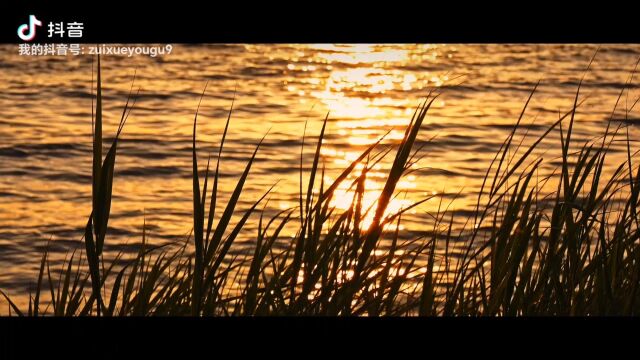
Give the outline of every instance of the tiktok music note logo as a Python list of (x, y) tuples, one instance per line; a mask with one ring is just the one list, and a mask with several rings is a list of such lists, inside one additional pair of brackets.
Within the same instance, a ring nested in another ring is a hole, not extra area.
[(28, 24), (23, 24), (18, 27), (17, 32), (19, 38), (25, 41), (30, 41), (34, 39), (36, 34), (36, 26), (42, 26), (42, 22), (37, 19), (35, 15), (30, 15)]

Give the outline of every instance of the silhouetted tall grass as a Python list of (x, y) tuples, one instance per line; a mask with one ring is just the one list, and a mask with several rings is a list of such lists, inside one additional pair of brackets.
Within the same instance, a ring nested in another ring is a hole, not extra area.
[[(432, 92), (416, 110), (399, 146), (379, 150), (382, 139), (370, 146), (331, 183), (326, 183), (320, 159), (328, 117), (325, 119), (317, 141), (307, 183), (303, 184), (303, 166), (301, 156), (299, 204), (266, 219), (261, 211), (257, 219), (252, 216), (273, 188), (267, 190), (231, 227), (231, 221), (263, 139), (259, 141), (222, 213), (216, 215), (220, 161), (232, 113), (231, 106), (217, 154), (215, 168), (211, 174), (209, 155), (203, 180), (198, 175), (196, 108), (193, 125), (193, 233), (177, 250), (147, 245), (145, 226), (141, 246), (135, 260), (123, 261), (120, 253), (105, 269), (103, 246), (108, 240), (107, 229), (117, 145), (130, 109), (127, 100), (116, 136), (106, 156), (102, 159), (102, 106), (100, 62), (98, 58), (96, 105), (93, 130), (93, 201), (84, 236), (85, 250), (66, 259), (57, 279), (52, 274), (47, 252), (43, 253), (36, 288), (26, 311), (19, 309), (3, 291), (13, 313), (30, 316), (55, 315), (123, 316), (128, 315), (422, 315), (636, 315), (640, 310), (640, 299), (637, 295), (640, 278), (640, 229), (638, 215), (640, 187), (640, 172), (626, 132), (627, 160), (606, 177), (603, 171), (612, 141), (621, 138), (621, 125), (607, 129), (600, 140), (575, 145), (572, 136), (576, 113), (581, 103), (579, 84), (573, 106), (527, 148), (514, 143), (518, 128), (537, 87), (533, 89), (513, 129), (488, 167), (477, 201), (475, 214), (465, 219), (467, 226), (456, 231), (453, 226), (455, 214), (446, 218), (444, 209), (433, 215), (434, 227), (428, 235), (405, 241), (398, 236), (403, 214), (435, 196), (429, 197), (389, 215), (387, 206), (396, 193), (396, 185), (422, 155), (413, 146), (429, 109), (438, 95)], [(538, 171), (544, 160), (532, 154), (544, 139), (553, 132), (560, 133), (561, 165), (556, 176), (558, 187), (550, 194), (542, 194), (542, 188), (552, 177), (538, 178)], [(367, 173), (386, 156), (395, 156), (379, 199), (370, 209), (363, 206)], [(242, 260), (228, 253), (248, 220), (258, 222), (254, 251)], [(347, 211), (330, 205), (340, 183), (348, 181), (354, 196)], [(280, 235), (287, 225), (298, 229), (293, 239)], [(360, 225), (367, 214), (373, 214), (372, 224), (366, 230)], [(463, 252), (453, 255), (453, 245), (462, 246)], [(363, 168), (355, 175), (358, 164)]]

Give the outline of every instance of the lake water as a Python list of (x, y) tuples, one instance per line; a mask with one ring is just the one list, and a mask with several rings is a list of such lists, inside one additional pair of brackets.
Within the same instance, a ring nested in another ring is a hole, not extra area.
[[(221, 198), (227, 198), (258, 140), (270, 129), (246, 185), (238, 211), (245, 209), (278, 181), (267, 210), (271, 212), (297, 205), (301, 139), (307, 121), (306, 164), (312, 160), (315, 137), (327, 112), (330, 116), (322, 156), (329, 180), (387, 131), (392, 130), (383, 143), (398, 144), (416, 106), (434, 87), (442, 93), (428, 113), (417, 144), (425, 144), (418, 170), (398, 184), (403, 194), (390, 204), (393, 211), (435, 193), (448, 202), (460, 193), (449, 209), (462, 214), (471, 211), (488, 164), (516, 121), (532, 88), (542, 80), (523, 120), (528, 142), (572, 107), (577, 85), (598, 45), (284, 45), (175, 45), (168, 56), (103, 56), (104, 136), (113, 136), (136, 70), (135, 86), (142, 89), (124, 131), (118, 153), (106, 250), (135, 251), (146, 217), (149, 241), (155, 244), (184, 240), (192, 228), (191, 138), (193, 117), (202, 88), (209, 83), (199, 116), (200, 167), (204, 170), (207, 153), (217, 147), (232, 98), (236, 98), (222, 163)], [(41, 251), (51, 237), (51, 258), (58, 261), (78, 246), (91, 205), (91, 106), (92, 56), (19, 56), (17, 45), (1, 45), (0, 54), (0, 288), (25, 300), (29, 285), (36, 281)], [(575, 140), (595, 139), (602, 134), (618, 96), (640, 55), (640, 45), (603, 45), (598, 53), (580, 92), (589, 99), (578, 111), (574, 133)], [(427, 213), (437, 210), (437, 198), (418, 207), (403, 220), (404, 237), (426, 230), (430, 222)], [(557, 163), (559, 137), (556, 130), (539, 148), (546, 161), (541, 171), (549, 174)], [(372, 204), (382, 186), (392, 155), (369, 174), (367, 202)], [(621, 120), (640, 92), (636, 75), (613, 117)], [(257, 223), (251, 221), (231, 252), (242, 253), (252, 248)], [(627, 115), (631, 140), (640, 139), (638, 106)], [(610, 164), (617, 165), (625, 156), (624, 142), (614, 143)], [(343, 186), (334, 205), (345, 207), (351, 199)]]

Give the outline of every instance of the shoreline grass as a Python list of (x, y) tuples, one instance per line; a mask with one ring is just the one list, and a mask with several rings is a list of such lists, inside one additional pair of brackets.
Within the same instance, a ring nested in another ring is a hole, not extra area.
[[(399, 194), (395, 187), (421, 157), (421, 147), (413, 148), (422, 124), (438, 94), (431, 91), (415, 111), (399, 145), (379, 150), (382, 139), (371, 145), (331, 183), (326, 183), (320, 156), (329, 115), (323, 120), (309, 173), (304, 175), (302, 155), (305, 146), (306, 126), (302, 141), (298, 205), (266, 219), (258, 207), (265, 206), (273, 186), (240, 215), (235, 209), (264, 137), (259, 140), (221, 214), (217, 214), (220, 160), (233, 111), (231, 104), (212, 171), (209, 153), (204, 179), (200, 179), (197, 152), (198, 109), (206, 91), (206, 84), (194, 116), (192, 145), (193, 233), (175, 250), (147, 245), (145, 224), (137, 257), (125, 262), (120, 252), (106, 269), (104, 246), (109, 240), (108, 225), (118, 141), (132, 107), (127, 99), (114, 140), (104, 159), (102, 155), (102, 105), (100, 60), (98, 56), (95, 112), (92, 116), (93, 135), (92, 208), (85, 227), (84, 250), (65, 259), (56, 279), (52, 274), (47, 251), (42, 255), (35, 294), (30, 295), (28, 309), (20, 309), (5, 292), (1, 292), (9, 304), (10, 313), (25, 316), (146, 316), (150, 315), (217, 316), (313, 315), (332, 316), (407, 316), (637, 315), (640, 311), (638, 288), (640, 281), (640, 173), (627, 131), (624, 140), (628, 157), (606, 179), (603, 171), (611, 144), (621, 137), (622, 121), (614, 130), (609, 122), (601, 140), (576, 144), (572, 137), (577, 109), (582, 105), (579, 82), (572, 106), (526, 149), (515, 139), (522, 120), (538, 84), (532, 90), (513, 128), (487, 169), (473, 215), (467, 216), (463, 230), (453, 229), (455, 215), (440, 210), (432, 216), (434, 224), (432, 232), (406, 241), (398, 237), (403, 214), (435, 196), (430, 196), (389, 215), (387, 210), (390, 200)], [(546, 195), (540, 190), (552, 177), (538, 178), (538, 171), (545, 159), (533, 156), (535, 149), (550, 133), (560, 133), (561, 164), (558, 169), (556, 190)], [(379, 198), (370, 209), (363, 206), (367, 173), (386, 156), (395, 156)], [(259, 218), (254, 251), (243, 258), (228, 253), (244, 226), (258, 214)], [(348, 209), (342, 211), (330, 204), (340, 183), (348, 181), (354, 196)], [(281, 235), (286, 225), (298, 228), (293, 239)], [(368, 229), (360, 226), (368, 213), (374, 216)], [(454, 244), (463, 251), (453, 254)]]

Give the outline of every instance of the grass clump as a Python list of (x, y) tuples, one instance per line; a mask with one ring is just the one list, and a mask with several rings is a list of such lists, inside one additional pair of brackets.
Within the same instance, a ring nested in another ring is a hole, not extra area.
[[(621, 138), (622, 124), (606, 130), (600, 139), (576, 145), (572, 138), (577, 110), (582, 103), (579, 84), (571, 109), (557, 118), (528, 148), (514, 141), (526, 109), (538, 86), (533, 89), (516, 124), (487, 169), (474, 214), (463, 219), (467, 226), (454, 230), (454, 217), (443, 210), (431, 215), (435, 225), (429, 234), (403, 241), (399, 235), (403, 214), (435, 196), (431, 196), (391, 214), (387, 212), (390, 200), (397, 196), (396, 185), (419, 159), (422, 148), (414, 149), (420, 128), (438, 94), (431, 92), (416, 110), (398, 146), (382, 148), (382, 138), (370, 146), (331, 183), (325, 183), (324, 167), (319, 160), (329, 116), (324, 121), (315, 148), (308, 181), (304, 185), (301, 154), (299, 204), (266, 219), (260, 211), (254, 251), (241, 259), (229, 252), (241, 231), (273, 189), (269, 189), (246, 210), (234, 226), (229, 225), (264, 137), (259, 141), (222, 212), (216, 217), (220, 163), (233, 109), (232, 103), (217, 152), (215, 168), (210, 172), (211, 154), (208, 158), (204, 179), (200, 179), (196, 140), (198, 108), (193, 119), (193, 233), (176, 249), (148, 246), (143, 226), (142, 244), (135, 259), (124, 261), (119, 253), (105, 270), (103, 249), (107, 231), (118, 140), (130, 111), (127, 100), (112, 147), (102, 160), (102, 104), (100, 62), (98, 58), (96, 112), (93, 118), (93, 201), (84, 236), (85, 251), (64, 261), (57, 283), (51, 273), (47, 250), (43, 254), (35, 293), (24, 312), (3, 292), (12, 312), (20, 315), (95, 316), (162, 315), (212, 316), (217, 315), (358, 315), (482, 316), (555, 315), (637, 315), (640, 311), (640, 300), (637, 295), (640, 278), (640, 229), (638, 215), (640, 188), (640, 172), (626, 132), (627, 160), (606, 176), (604, 171), (611, 144)], [(561, 162), (557, 174), (540, 179), (538, 174), (544, 159), (532, 155), (541, 142), (554, 132), (560, 135)], [(371, 208), (363, 208), (366, 174), (386, 156), (395, 156), (379, 198)], [(331, 205), (339, 184), (348, 181), (354, 197), (345, 211)], [(555, 190), (545, 195), (541, 190), (550, 181), (558, 181)], [(281, 236), (285, 227), (296, 227), (294, 238)], [(374, 214), (368, 229), (360, 225), (368, 214)], [(49, 300), (43, 310), (43, 295)]]

